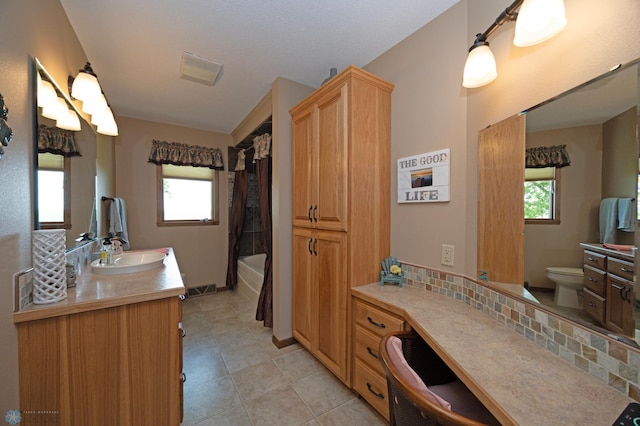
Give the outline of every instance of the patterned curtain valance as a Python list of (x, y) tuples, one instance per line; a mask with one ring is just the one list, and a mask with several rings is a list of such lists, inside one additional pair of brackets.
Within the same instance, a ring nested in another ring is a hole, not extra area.
[(42, 124), (38, 128), (38, 136), (37, 149), (39, 153), (51, 153), (66, 156), (64, 157), (81, 156), (75, 143), (74, 133), (71, 131), (62, 129), (55, 127), (48, 127)]
[(558, 146), (527, 148), (526, 150), (525, 159), (525, 168), (540, 168), (553, 167), (560, 168), (571, 165), (571, 161), (568, 153), (566, 150), (566, 145), (556, 145)]
[(253, 139), (254, 154), (253, 161), (269, 157), (271, 141), (271, 135), (267, 133), (258, 136)]
[(217, 170), (224, 170), (224, 166), (222, 152), (219, 148), (210, 148), (165, 141), (153, 140), (150, 154), (148, 162), (159, 164), (169, 164), (181, 166), (206, 167)]

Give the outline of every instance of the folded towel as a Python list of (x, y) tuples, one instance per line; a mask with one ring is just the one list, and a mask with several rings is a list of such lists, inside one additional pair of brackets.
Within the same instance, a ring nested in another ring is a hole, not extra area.
[(632, 245), (623, 245), (606, 243), (602, 245), (606, 248), (607, 248), (619, 251), (632, 251), (632, 250), (634, 246)]
[(619, 198), (617, 206), (618, 210), (618, 224), (617, 228), (623, 231), (628, 232), (634, 232), (636, 227), (637, 218), (636, 217), (636, 205), (635, 198)]
[(599, 215), (600, 243), (615, 243), (615, 234), (618, 223), (618, 198), (606, 198), (601, 201)]

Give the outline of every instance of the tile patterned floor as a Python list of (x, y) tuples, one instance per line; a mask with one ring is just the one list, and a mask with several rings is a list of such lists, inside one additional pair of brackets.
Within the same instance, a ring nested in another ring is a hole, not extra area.
[(304, 349), (298, 343), (278, 350), (271, 342), (271, 330), (255, 320), (255, 304), (235, 292), (226, 291), (189, 298), (183, 302), (183, 326), (186, 332), (183, 345), (184, 369), (187, 379), (184, 389), (184, 425), (210, 426), (214, 425), (253, 426), (274, 425), (283, 426), (306, 425), (313, 426), (326, 425), (373, 426), (387, 424), (368, 404), (349, 390)]

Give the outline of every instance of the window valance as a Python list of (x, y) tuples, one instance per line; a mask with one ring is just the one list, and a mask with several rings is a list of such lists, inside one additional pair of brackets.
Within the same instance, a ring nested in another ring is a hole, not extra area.
[(560, 168), (571, 165), (571, 161), (568, 153), (566, 150), (566, 145), (556, 145), (558, 146), (540, 147), (530, 148), (526, 149), (525, 158), (525, 168), (542, 168), (551, 167)]
[(181, 166), (206, 167), (217, 170), (224, 170), (224, 164), (222, 155), (222, 151), (218, 148), (211, 148), (165, 141), (153, 140), (150, 155), (148, 161), (157, 164), (169, 164)]
[(254, 155), (253, 159), (256, 160), (265, 158), (269, 157), (271, 142), (271, 136), (269, 133), (265, 133), (265, 134), (258, 136), (253, 139)]
[(42, 124), (38, 128), (38, 136), (37, 149), (39, 153), (49, 153), (61, 155), (66, 157), (77, 156), (81, 156), (75, 142), (74, 133), (71, 131), (62, 129), (55, 127), (48, 127)]

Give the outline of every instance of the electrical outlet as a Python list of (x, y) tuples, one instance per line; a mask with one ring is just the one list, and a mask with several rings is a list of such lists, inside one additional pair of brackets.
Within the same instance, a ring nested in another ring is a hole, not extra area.
[(441, 259), (441, 264), (447, 266), (454, 266), (454, 246), (450, 245), (443, 244), (442, 246)]

